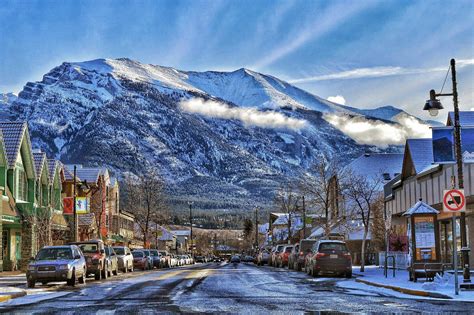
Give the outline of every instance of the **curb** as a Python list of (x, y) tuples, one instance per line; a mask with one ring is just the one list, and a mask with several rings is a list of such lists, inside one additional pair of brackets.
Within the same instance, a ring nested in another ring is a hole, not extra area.
[(452, 297), (443, 294), (432, 292), (418, 290), (408, 289), (400, 287), (389, 285), (382, 284), (365, 280), (359, 279), (358, 278), (354, 281), (359, 282), (368, 285), (389, 289), (405, 294), (418, 296), (435, 298), (448, 299), (452, 299)]
[(8, 294), (0, 294), (0, 302), (5, 302), (10, 300), (16, 298), (22, 297), (27, 295), (28, 294), (24, 291), (18, 291), (20, 292), (16, 292)]

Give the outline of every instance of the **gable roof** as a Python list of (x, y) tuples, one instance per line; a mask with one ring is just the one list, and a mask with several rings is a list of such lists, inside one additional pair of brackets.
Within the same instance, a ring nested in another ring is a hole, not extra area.
[[(33, 154), (33, 158), (35, 166), (36, 173), (39, 178), (41, 175), (47, 159), (46, 154), (43, 152), (34, 152)], [(48, 176), (50, 174), (48, 165), (47, 167), (46, 165), (46, 171), (48, 172)]]
[(420, 200), (415, 205), (410, 208), (404, 213), (403, 212), (403, 216), (409, 216), (417, 214), (438, 214), (439, 212), (431, 206)]
[[(31, 145), (28, 133), (28, 128), (26, 122), (20, 122), (0, 121), (0, 128), (2, 132), (5, 148), (6, 155), (8, 164), (8, 168), (13, 169), (20, 152), (22, 141), (26, 136), (27, 146), (29, 149), (30, 160), (33, 161), (33, 157), (31, 151)], [(36, 177), (36, 172), (35, 167), (31, 164), (31, 170), (33, 174), (33, 177)]]
[[(98, 182), (99, 176), (104, 174), (104, 172), (103, 168), (91, 168), (93, 167), (87, 168), (81, 166), (83, 165), (76, 165), (76, 180), (81, 181), (87, 181), (87, 183), (94, 184)], [(66, 165), (65, 170), (65, 176), (67, 180), (73, 180), (74, 178), (73, 170), (75, 165), (71, 164), (73, 165)]]
[[(459, 114), (460, 121), (460, 125), (465, 127), (470, 126), (474, 126), (474, 111), (460, 111)], [(449, 126), (454, 126), (454, 112), (449, 112), (446, 125)]]
[[(55, 159), (47, 159), (48, 169), (50, 175), (49, 178), (49, 183), (52, 184), (53, 184), (55, 175), (56, 174), (56, 170), (62, 166), (61, 162)], [(71, 178), (72, 180), (72, 175)]]
[(426, 138), (422, 139), (407, 139), (406, 146), (408, 150), (408, 154), (410, 155), (412, 163), (416, 173), (417, 174), (421, 172), (426, 168), (432, 165), (434, 161), (433, 153), (432, 140), (431, 138)]
[(348, 165), (348, 168), (357, 175), (358, 175), (370, 178), (381, 177), (384, 173), (388, 173), (391, 179), (397, 175), (401, 173), (403, 161), (403, 154), (395, 153), (373, 153), (369, 154), (364, 154), (359, 157), (353, 161)]

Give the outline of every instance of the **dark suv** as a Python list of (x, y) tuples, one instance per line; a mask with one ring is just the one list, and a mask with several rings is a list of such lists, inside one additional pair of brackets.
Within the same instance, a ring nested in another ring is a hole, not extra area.
[(107, 267), (106, 258), (105, 248), (104, 244), (102, 240), (90, 240), (88, 241), (83, 241), (79, 242), (71, 243), (76, 245), (80, 248), (86, 259), (87, 267), (87, 271), (88, 275), (93, 274), (96, 280), (100, 280), (102, 278), (106, 279), (109, 271)]
[(309, 266), (306, 266), (307, 273), (313, 276), (318, 276), (321, 274), (337, 274), (346, 276), (348, 278), (352, 277), (352, 265), (351, 256), (346, 246), (345, 242), (332, 240), (321, 240), (313, 245), (312, 255), (309, 261)]

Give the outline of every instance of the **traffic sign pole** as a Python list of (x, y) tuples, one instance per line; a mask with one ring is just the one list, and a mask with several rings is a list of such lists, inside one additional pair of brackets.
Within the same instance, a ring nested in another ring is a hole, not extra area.
[(453, 244), (453, 265), (454, 269), (455, 285), (455, 295), (459, 295), (458, 273), (457, 258), (457, 233), (456, 214), (454, 211), (452, 214), (452, 224)]

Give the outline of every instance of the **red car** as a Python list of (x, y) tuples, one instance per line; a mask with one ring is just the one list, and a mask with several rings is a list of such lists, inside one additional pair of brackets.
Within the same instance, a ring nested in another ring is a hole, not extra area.
[(132, 252), (133, 258), (133, 265), (134, 269), (148, 270), (150, 267), (148, 261), (148, 259), (144, 252), (140, 251), (134, 251)]
[(282, 268), (289, 265), (288, 264), (289, 256), (293, 248), (293, 245), (287, 245), (286, 247), (285, 245), (282, 251), (278, 256), (277, 259), (277, 263), (278, 267)]

